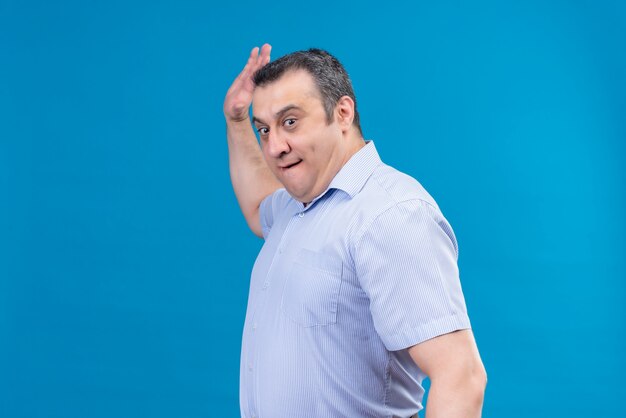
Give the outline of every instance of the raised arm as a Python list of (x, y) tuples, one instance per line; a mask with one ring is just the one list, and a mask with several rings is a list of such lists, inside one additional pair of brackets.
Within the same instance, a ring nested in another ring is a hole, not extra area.
[(259, 50), (256, 46), (251, 52), (247, 64), (228, 90), (224, 103), (224, 112), (226, 121), (230, 171), (231, 181), (242, 212), (250, 228), (257, 236), (262, 237), (262, 233), (259, 215), (259, 207), (262, 200), (281, 186), (266, 164), (255, 135), (249, 117), (249, 108), (251, 104), (254, 87), (252, 76), (257, 70), (269, 62), (271, 49), (270, 44), (266, 44)]

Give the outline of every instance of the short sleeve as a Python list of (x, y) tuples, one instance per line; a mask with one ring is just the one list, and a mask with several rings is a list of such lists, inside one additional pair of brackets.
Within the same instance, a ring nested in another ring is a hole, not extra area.
[(388, 350), (398, 350), (410, 347), (426, 340), (457, 330), (470, 328), (457, 265), (458, 254), (456, 238), (450, 226), (439, 210), (425, 201), (416, 199), (399, 203), (379, 214), (356, 238), (353, 254), (356, 272), (362, 287), (370, 299), (370, 309), (376, 330)]
[(284, 188), (280, 188), (267, 196), (261, 202), (259, 210), (260, 222), (262, 229), (263, 238), (266, 240), (277, 216), (277, 212), (287, 203), (285, 201), (289, 196)]

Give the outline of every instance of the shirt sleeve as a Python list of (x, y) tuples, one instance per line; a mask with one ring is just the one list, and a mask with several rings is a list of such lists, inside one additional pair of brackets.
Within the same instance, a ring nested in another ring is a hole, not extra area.
[(376, 217), (357, 238), (354, 250), (355, 268), (362, 287), (370, 299), (370, 309), (376, 330), (388, 350), (398, 350), (410, 347), (426, 340), (457, 330), (470, 328), (457, 265), (458, 251), (456, 238), (449, 224), (437, 208), (422, 200), (411, 200), (396, 204)]
[(267, 196), (261, 202), (259, 210), (260, 222), (262, 229), (263, 238), (266, 240), (277, 216), (277, 211), (284, 203), (286, 193), (285, 189), (280, 188)]

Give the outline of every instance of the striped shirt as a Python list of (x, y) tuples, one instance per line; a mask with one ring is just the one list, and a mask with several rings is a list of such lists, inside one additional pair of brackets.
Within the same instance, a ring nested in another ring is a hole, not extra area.
[(409, 417), (422, 409), (424, 374), (409, 355), (407, 348), (434, 337), (460, 329), (470, 328), (457, 267), (458, 249), (454, 233), (433, 199), (417, 181), (382, 162), (371, 140), (339, 170), (326, 191), (305, 207), (281, 188), (264, 199), (259, 210), (265, 242), (253, 267), (242, 344), (240, 382), (240, 407), (243, 418), (342, 417)]

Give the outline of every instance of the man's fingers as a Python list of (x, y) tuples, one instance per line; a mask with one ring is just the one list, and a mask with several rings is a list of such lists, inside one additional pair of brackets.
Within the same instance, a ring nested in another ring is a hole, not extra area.
[(271, 45), (267, 43), (262, 46), (260, 53), (260, 56), (261, 66), (263, 66), (270, 62)]
[(255, 63), (257, 59), (259, 49), (258, 47), (254, 47), (251, 51), (250, 55), (246, 64), (243, 69), (238, 78), (245, 78), (248, 74), (250, 72), (250, 68), (255, 65)]
[(251, 51), (247, 62), (243, 69), (236, 79), (237, 82), (244, 80), (252, 76), (258, 69), (267, 64), (270, 60), (271, 45), (265, 43), (262, 48), (254, 47)]
[(259, 52), (255, 62), (252, 68), (252, 73), (256, 72), (259, 69), (265, 65), (269, 62), (269, 57), (271, 49), (270, 45), (266, 43), (262, 47)]
[(259, 49), (259, 47), (254, 47), (251, 51), (249, 60), (253, 60), (256, 59), (258, 55)]
[(257, 47), (252, 48), (246, 64), (229, 89), (228, 93), (239, 89), (242, 84), (247, 82), (259, 68), (267, 64), (270, 60), (271, 45), (266, 43), (261, 48)]

